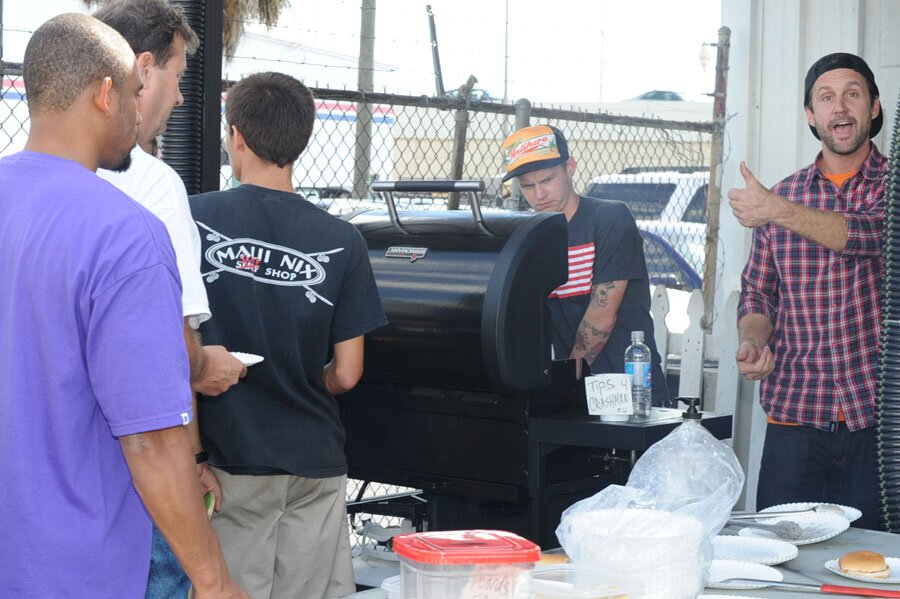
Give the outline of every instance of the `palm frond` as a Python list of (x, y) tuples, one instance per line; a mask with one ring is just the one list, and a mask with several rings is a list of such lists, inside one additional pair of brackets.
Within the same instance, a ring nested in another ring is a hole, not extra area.
[[(283, 9), (289, 5), (290, 0), (223, 0), (223, 17), (224, 22), (223, 33), (224, 54), (228, 57), (233, 55), (243, 34), (245, 22), (256, 21), (271, 27), (275, 26)], [(89, 9), (98, 7), (110, 0), (82, 0), (83, 5)]]

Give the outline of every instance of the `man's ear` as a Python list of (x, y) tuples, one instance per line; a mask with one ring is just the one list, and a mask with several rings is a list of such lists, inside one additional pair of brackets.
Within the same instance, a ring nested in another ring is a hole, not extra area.
[(809, 107), (805, 107), (805, 111), (807, 119), (808, 124), (814, 128), (816, 127), (815, 120), (815, 116), (813, 112)]
[(234, 125), (229, 125), (232, 137), (232, 143), (235, 148), (243, 148), (245, 145), (245, 141), (242, 134), (238, 128)]
[(111, 95), (112, 91), (112, 78), (108, 76), (94, 84), (94, 89), (92, 95), (93, 104), (107, 117), (111, 116), (111, 111), (110, 107), (112, 103)]
[(151, 68), (156, 66), (156, 62), (151, 52), (142, 52), (136, 56), (136, 61), (142, 82), (146, 85), (151, 76), (152, 71)]

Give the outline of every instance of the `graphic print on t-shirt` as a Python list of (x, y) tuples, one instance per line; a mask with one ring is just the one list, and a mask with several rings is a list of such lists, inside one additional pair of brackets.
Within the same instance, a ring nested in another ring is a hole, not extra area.
[(197, 225), (208, 232), (205, 238), (213, 243), (204, 254), (205, 260), (215, 269), (201, 273), (207, 283), (214, 282), (222, 271), (251, 278), (261, 283), (283, 286), (303, 286), (306, 290), (306, 296), (310, 303), (315, 303), (318, 299), (332, 307), (333, 303), (315, 291), (312, 287), (326, 281), (326, 271), (322, 265), (330, 261), (330, 255), (345, 250), (340, 248), (307, 254), (294, 249), (250, 238), (241, 238), (231, 239), (201, 222), (197, 221)]
[(593, 267), (595, 256), (595, 247), (593, 242), (585, 244), (568, 247), (568, 279), (566, 283), (559, 287), (550, 294), (549, 298), (565, 298), (589, 294), (591, 290)]

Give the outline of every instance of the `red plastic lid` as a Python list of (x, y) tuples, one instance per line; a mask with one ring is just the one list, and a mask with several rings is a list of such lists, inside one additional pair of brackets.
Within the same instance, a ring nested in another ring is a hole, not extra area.
[(540, 546), (511, 532), (490, 530), (461, 530), (459, 531), (434, 531), (399, 535), (393, 538), (393, 549), (399, 555), (420, 563), (435, 564), (476, 564), (537, 562), (540, 558)]

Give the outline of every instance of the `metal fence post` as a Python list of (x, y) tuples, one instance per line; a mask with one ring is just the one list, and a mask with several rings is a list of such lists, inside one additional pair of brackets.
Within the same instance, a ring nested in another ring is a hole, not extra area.
[[(372, 129), (372, 114), (371, 105), (364, 101), (358, 103), (356, 109), (356, 138), (353, 183), (353, 197), (358, 198), (369, 197), (369, 190), (371, 163)], [(376, 0), (363, 0), (361, 7), (360, 53), (359, 58), (358, 85), (359, 90), (363, 92), (372, 92), (374, 84), (374, 56)]]
[(714, 305), (716, 281), (718, 240), (724, 146), (724, 135), (726, 120), (727, 75), (729, 67), (730, 29), (722, 26), (718, 31), (716, 74), (713, 121), (715, 128), (711, 137), (711, 152), (710, 179), (707, 197), (707, 215), (706, 246), (702, 289), (704, 301), (704, 313), (702, 325), (706, 333), (711, 333), (714, 319)]
[[(529, 126), (530, 122), (531, 108), (531, 103), (528, 99), (520, 98), (515, 103), (515, 123), (514, 130), (516, 131)], [(510, 198), (510, 208), (517, 210), (523, 210), (526, 203), (522, 199), (518, 178), (513, 179)]]
[[(462, 179), (465, 156), (465, 149), (469, 119), (469, 114), (468, 110), (456, 110), (454, 117), (454, 131), (451, 169), (450, 178), (456, 180)], [(448, 199), (448, 210), (459, 210), (459, 192), (451, 192)]]

